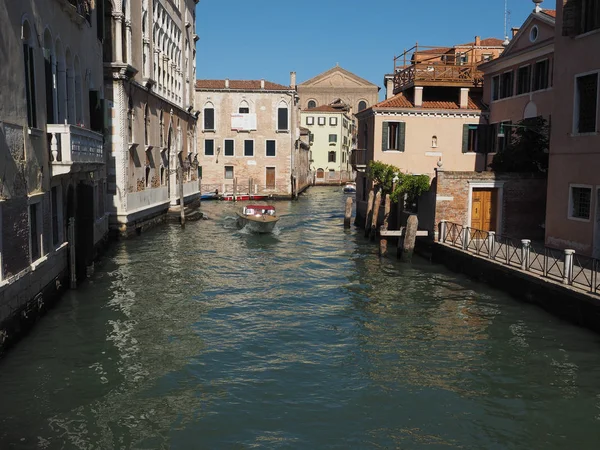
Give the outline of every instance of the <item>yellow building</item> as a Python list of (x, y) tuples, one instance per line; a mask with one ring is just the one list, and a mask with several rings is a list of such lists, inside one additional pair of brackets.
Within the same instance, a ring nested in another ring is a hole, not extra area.
[(354, 176), (350, 164), (350, 151), (352, 143), (352, 132), (353, 124), (350, 109), (346, 104), (338, 100), (330, 104), (307, 109), (301, 111), (301, 126), (305, 127), (310, 131), (311, 149), (311, 170), (315, 184), (337, 184), (352, 180)]

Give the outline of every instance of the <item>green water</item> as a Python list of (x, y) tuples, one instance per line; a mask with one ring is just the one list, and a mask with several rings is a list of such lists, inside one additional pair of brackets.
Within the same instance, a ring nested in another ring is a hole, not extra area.
[(417, 258), (411, 266), (377, 257), (376, 248), (358, 232), (342, 230), (344, 197), (338, 188), (313, 188), (297, 202), (276, 203), (282, 217), (274, 235), (259, 236), (237, 231), (233, 218), (237, 205), (205, 201), (202, 209), (212, 220), (189, 223), (184, 231), (171, 224), (129, 241), (117, 243), (100, 263), (92, 280), (77, 291), (71, 291), (0, 364), (0, 449), (168, 449), (325, 448), (600, 449), (600, 345), (598, 336), (555, 319), (541, 310)]

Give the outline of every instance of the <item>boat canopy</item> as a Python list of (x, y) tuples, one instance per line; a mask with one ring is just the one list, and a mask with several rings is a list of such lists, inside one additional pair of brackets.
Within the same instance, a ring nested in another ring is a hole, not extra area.
[(244, 206), (243, 211), (244, 214), (264, 214), (273, 215), (275, 214), (275, 210), (274, 206), (270, 205), (246, 205), (248, 206)]

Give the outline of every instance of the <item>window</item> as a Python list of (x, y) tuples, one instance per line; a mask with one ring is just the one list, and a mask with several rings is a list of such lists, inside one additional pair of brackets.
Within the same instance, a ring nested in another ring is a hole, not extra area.
[(518, 69), (517, 76), (517, 94), (522, 94), (530, 92), (531, 77), (530, 76), (530, 66), (528, 65)]
[(433, 135), (435, 136), (432, 136), (432, 148), (436, 148), (438, 145), (438, 143), (437, 136)]
[(511, 71), (509, 72), (505, 72), (501, 77), (501, 89), (500, 94), (501, 94), (500, 98), (505, 98), (513, 96), (513, 72)]
[(37, 125), (36, 96), (35, 68), (34, 50), (30, 43), (32, 39), (30, 28), (28, 22), (24, 22), (22, 29), (24, 67), (25, 71), (25, 81), (26, 101), (28, 126), (36, 129)]
[(367, 103), (364, 101), (360, 101), (358, 105), (358, 111), (361, 111), (367, 108)]
[(583, 0), (583, 15), (582, 19), (583, 33), (585, 33), (600, 28), (600, 1), (596, 0)]
[(51, 197), (52, 219), (52, 224), (53, 244), (55, 248), (59, 243), (59, 225), (58, 202), (58, 187), (51, 187)]
[(249, 108), (247, 107), (240, 107), (239, 109), (239, 113), (242, 114), (248, 114), (249, 112)]
[(474, 124), (464, 124), (463, 127), (463, 144), (462, 151), (463, 153), (472, 152), (477, 152), (477, 147), (478, 141), (477, 143), (478, 131), (478, 125)]
[(245, 140), (244, 143), (244, 156), (250, 157), (254, 156), (254, 141), (252, 140)]
[(325, 125), (326, 123), (326, 118), (324, 117), (318, 117), (318, 125)]
[(308, 103), (308, 107), (309, 109), (314, 108), (317, 106), (317, 105), (316, 101), (312, 100), (311, 99)]
[(204, 143), (204, 152), (205, 156), (214, 156), (214, 140), (210, 139), (206, 139)]
[[(494, 146), (493, 151), (498, 152), (505, 150), (507, 146), (510, 142), (513, 130), (513, 129), (510, 125), (513, 123), (510, 121), (505, 121), (500, 123), (496, 123), (492, 125), (492, 131), (495, 145)], [(504, 135), (500, 135), (500, 129), (502, 125), (504, 125), (503, 130)]]
[(492, 100), (498, 100), (500, 97), (500, 76), (498, 75), (499, 76), (494, 76), (492, 79)]
[(460, 65), (464, 65), (468, 63), (468, 56), (467, 54), (463, 52), (464, 53), (458, 53), (457, 56), (457, 64)]
[(529, 34), (529, 38), (532, 43), (536, 41), (539, 35), (539, 28), (535, 24), (531, 29)]
[(575, 104), (576, 112), (575, 117), (577, 133), (591, 133), (596, 132), (597, 112), (598, 107), (597, 102), (598, 98), (598, 73), (582, 76), (576, 78), (576, 95)]
[(134, 114), (134, 110), (132, 98), (130, 97), (128, 101), (127, 121), (128, 133), (128, 142), (131, 143), (135, 142), (134, 139), (134, 128), (133, 124)]
[(337, 135), (335, 134), (329, 134), (329, 144), (331, 145), (335, 145), (337, 142)]
[(591, 199), (591, 187), (580, 185), (570, 185), (569, 212), (569, 218), (574, 219), (590, 220)]
[(278, 119), (277, 130), (280, 131), (287, 131), (289, 130), (288, 121), (288, 110), (287, 106), (285, 107), (279, 107), (278, 110)]
[(210, 131), (215, 130), (215, 121), (214, 108), (210, 107), (206, 107), (205, 109), (204, 107), (204, 130)]
[(267, 140), (266, 143), (266, 156), (269, 157), (275, 157), (276, 155), (276, 141), (274, 140)]
[(225, 166), (224, 169), (224, 178), (227, 179), (233, 179), (234, 177), (234, 167), (232, 166)]
[(335, 151), (332, 151), (328, 152), (328, 162), (332, 162), (335, 163), (336, 161), (336, 153)]
[(224, 156), (234, 156), (235, 152), (234, 148), (235, 144), (233, 143), (236, 142), (232, 139), (225, 139), (224, 142)]
[(488, 53), (489, 54), (483, 54), (482, 56), (482, 60), (485, 62), (491, 61), (493, 59), (493, 55)]
[(145, 145), (149, 145), (149, 120), (150, 122), (149, 108), (147, 104), (146, 105), (144, 111), (144, 141)]
[(406, 124), (403, 122), (384, 122), (382, 128), (382, 151), (394, 150), (397, 151), (404, 151), (405, 143), (405, 128)]
[(329, 125), (332, 126), (337, 126), (338, 121), (337, 117), (330, 117), (329, 121)]
[(534, 67), (533, 80), (533, 90), (535, 91), (544, 89), (548, 88), (549, 82), (549, 59), (536, 62)]
[(314, 117), (310, 116), (309, 115), (306, 119), (306, 125), (314, 125)]

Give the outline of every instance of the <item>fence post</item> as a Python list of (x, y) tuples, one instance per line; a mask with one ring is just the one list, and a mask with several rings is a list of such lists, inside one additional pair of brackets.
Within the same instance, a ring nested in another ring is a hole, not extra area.
[(563, 280), (563, 284), (572, 284), (573, 264), (573, 255), (576, 251), (572, 249), (565, 249), (564, 251), (565, 257), (564, 261)]
[(521, 269), (524, 270), (528, 270), (529, 268), (529, 263), (530, 247), (531, 241), (528, 239), (522, 239), (521, 242)]
[(490, 259), (494, 259), (495, 251), (495, 233), (494, 231), (490, 231), (487, 238), (488, 242), (488, 256)]
[(440, 236), (438, 237), (438, 241), (440, 241), (443, 243), (445, 243), (446, 237), (446, 229), (447, 223), (446, 225), (446, 220), (441, 220), (439, 226), (440, 224)]
[(471, 228), (467, 226), (466, 225), (463, 229), (463, 242), (462, 249), (466, 251), (467, 251), (468, 247), (468, 241), (470, 234), (469, 229)]

